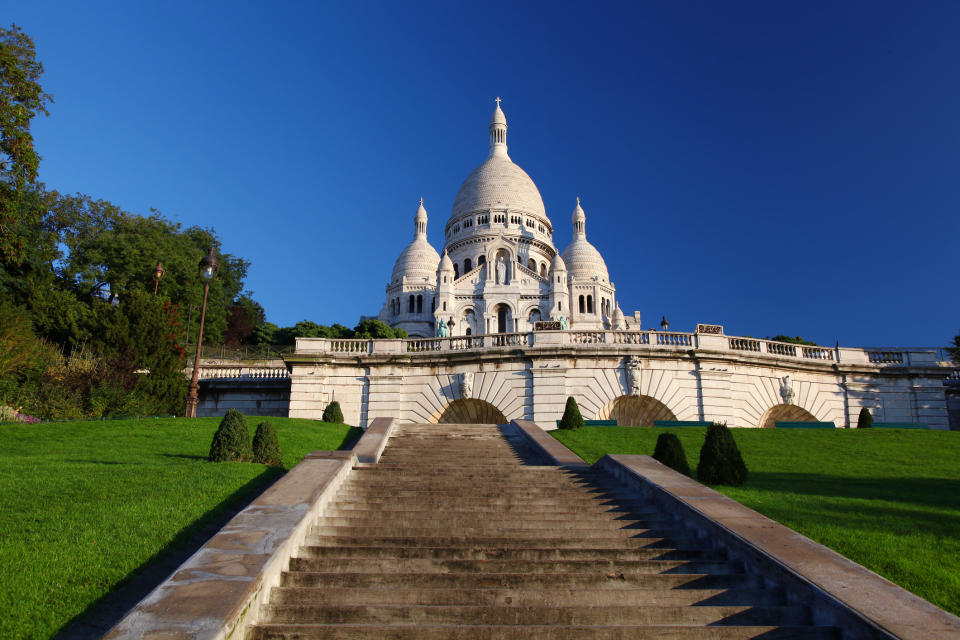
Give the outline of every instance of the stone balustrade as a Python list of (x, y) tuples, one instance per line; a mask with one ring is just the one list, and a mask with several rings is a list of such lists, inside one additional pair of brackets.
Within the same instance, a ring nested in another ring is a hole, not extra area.
[(435, 338), (381, 339), (346, 339), (296, 338), (296, 351), (297, 355), (328, 354), (402, 354), (500, 349), (522, 347), (532, 349), (587, 345), (600, 348), (607, 346), (614, 348), (625, 345), (674, 351), (692, 349), (728, 352), (732, 355), (764, 355), (798, 361), (842, 362), (848, 364), (891, 366), (937, 366), (939, 354), (936, 348), (857, 348), (810, 346), (754, 338), (681, 332), (604, 330), (568, 330), (489, 334)]
[(232, 380), (255, 381), (285, 380), (290, 376), (286, 367), (243, 365), (201, 365), (199, 369), (199, 380)]

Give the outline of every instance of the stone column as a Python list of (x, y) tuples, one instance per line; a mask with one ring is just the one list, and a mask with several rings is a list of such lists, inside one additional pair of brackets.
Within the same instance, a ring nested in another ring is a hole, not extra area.
[(733, 424), (733, 401), (731, 391), (731, 373), (725, 370), (721, 371), (710, 370), (700, 361), (697, 371), (699, 382), (699, 400), (698, 404), (701, 408), (700, 420), (726, 422), (729, 427), (754, 426)]
[(368, 392), (366, 416), (368, 425), (377, 417), (392, 417), (402, 420), (406, 419), (406, 408), (404, 400), (403, 383), (403, 376), (393, 372), (367, 375)]
[(567, 397), (566, 382), (566, 365), (560, 360), (534, 360), (531, 368), (533, 401), (533, 421), (546, 430), (556, 429), (556, 421), (562, 417)]

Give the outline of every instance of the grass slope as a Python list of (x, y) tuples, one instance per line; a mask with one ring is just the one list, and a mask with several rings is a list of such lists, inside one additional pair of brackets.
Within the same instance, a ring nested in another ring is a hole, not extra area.
[[(0, 568), (0, 638), (47, 638), (88, 607), (173, 546), (186, 541), (207, 522), (230, 507), (249, 500), (284, 471), (252, 463), (210, 463), (205, 460), (220, 418), (168, 419), (69, 422), (32, 425), (0, 424)], [(298, 419), (268, 418), (277, 429), (285, 467), (290, 469), (311, 450), (337, 449), (360, 432), (357, 428)], [(251, 436), (261, 418), (246, 419)]]
[[(713, 487), (729, 497), (833, 549), (954, 614), (960, 613), (960, 433), (927, 430), (783, 430), (731, 429), (751, 474), (743, 487)], [(652, 454), (658, 434), (667, 430), (679, 435), (694, 473), (705, 434), (705, 428), (658, 429), (627, 427), (595, 427), (572, 431), (552, 431), (553, 436), (591, 463), (608, 453)]]

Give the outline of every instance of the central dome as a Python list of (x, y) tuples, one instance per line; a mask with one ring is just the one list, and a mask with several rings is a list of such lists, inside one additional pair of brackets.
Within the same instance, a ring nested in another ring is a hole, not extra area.
[(459, 190), (453, 206), (452, 219), (478, 210), (505, 209), (539, 215), (546, 219), (545, 210), (541, 195), (535, 184), (525, 171), (514, 163), (505, 155), (492, 155), (466, 178)]
[(498, 98), (496, 108), (489, 123), (490, 139), (490, 148), (488, 158), (467, 177), (461, 186), (454, 201), (451, 217), (451, 222), (465, 215), (480, 211), (497, 210), (505, 210), (521, 212), (540, 217), (548, 223), (542, 198), (538, 189), (526, 172), (512, 161), (508, 155), (506, 142), (507, 124), (505, 116), (500, 107)]

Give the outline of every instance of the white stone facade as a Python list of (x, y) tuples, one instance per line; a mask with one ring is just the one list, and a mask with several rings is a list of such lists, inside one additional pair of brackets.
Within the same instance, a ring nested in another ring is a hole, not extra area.
[[(952, 364), (939, 361), (936, 349), (897, 349), (877, 350), (813, 347), (713, 334), (644, 331), (570, 330), (406, 340), (354, 340), (298, 339), (296, 353), (286, 359), (291, 372), (290, 417), (319, 418), (328, 401), (338, 400), (348, 423), (364, 426), (375, 417), (393, 417), (412, 422), (444, 422), (459, 414), (481, 416), (483, 421), (528, 419), (550, 429), (561, 416), (567, 396), (575, 397), (586, 419), (619, 419), (622, 424), (649, 425), (653, 420), (720, 421), (734, 427), (772, 426), (777, 420), (833, 422), (837, 427), (855, 426), (861, 407), (868, 406), (877, 422), (918, 423), (941, 429), (949, 428), (944, 382), (954, 371)], [(469, 397), (464, 397), (464, 374), (470, 374)]]
[(396, 262), (386, 290), (386, 300), (378, 318), (391, 326), (405, 329), (411, 336), (426, 337), (437, 335), (441, 321), (450, 336), (530, 331), (537, 321), (561, 321), (571, 328), (627, 328), (627, 322), (617, 307), (614, 287), (600, 252), (586, 240), (586, 218), (578, 197), (573, 214), (574, 240), (561, 256), (552, 242), (553, 229), (538, 189), (526, 172), (512, 161), (507, 152), (507, 122), (498, 102), (489, 125), (489, 151), (487, 159), (465, 179), (457, 195), (446, 228), (442, 258), (426, 240), (427, 213), (422, 200), (414, 218), (414, 241), (405, 248)]

